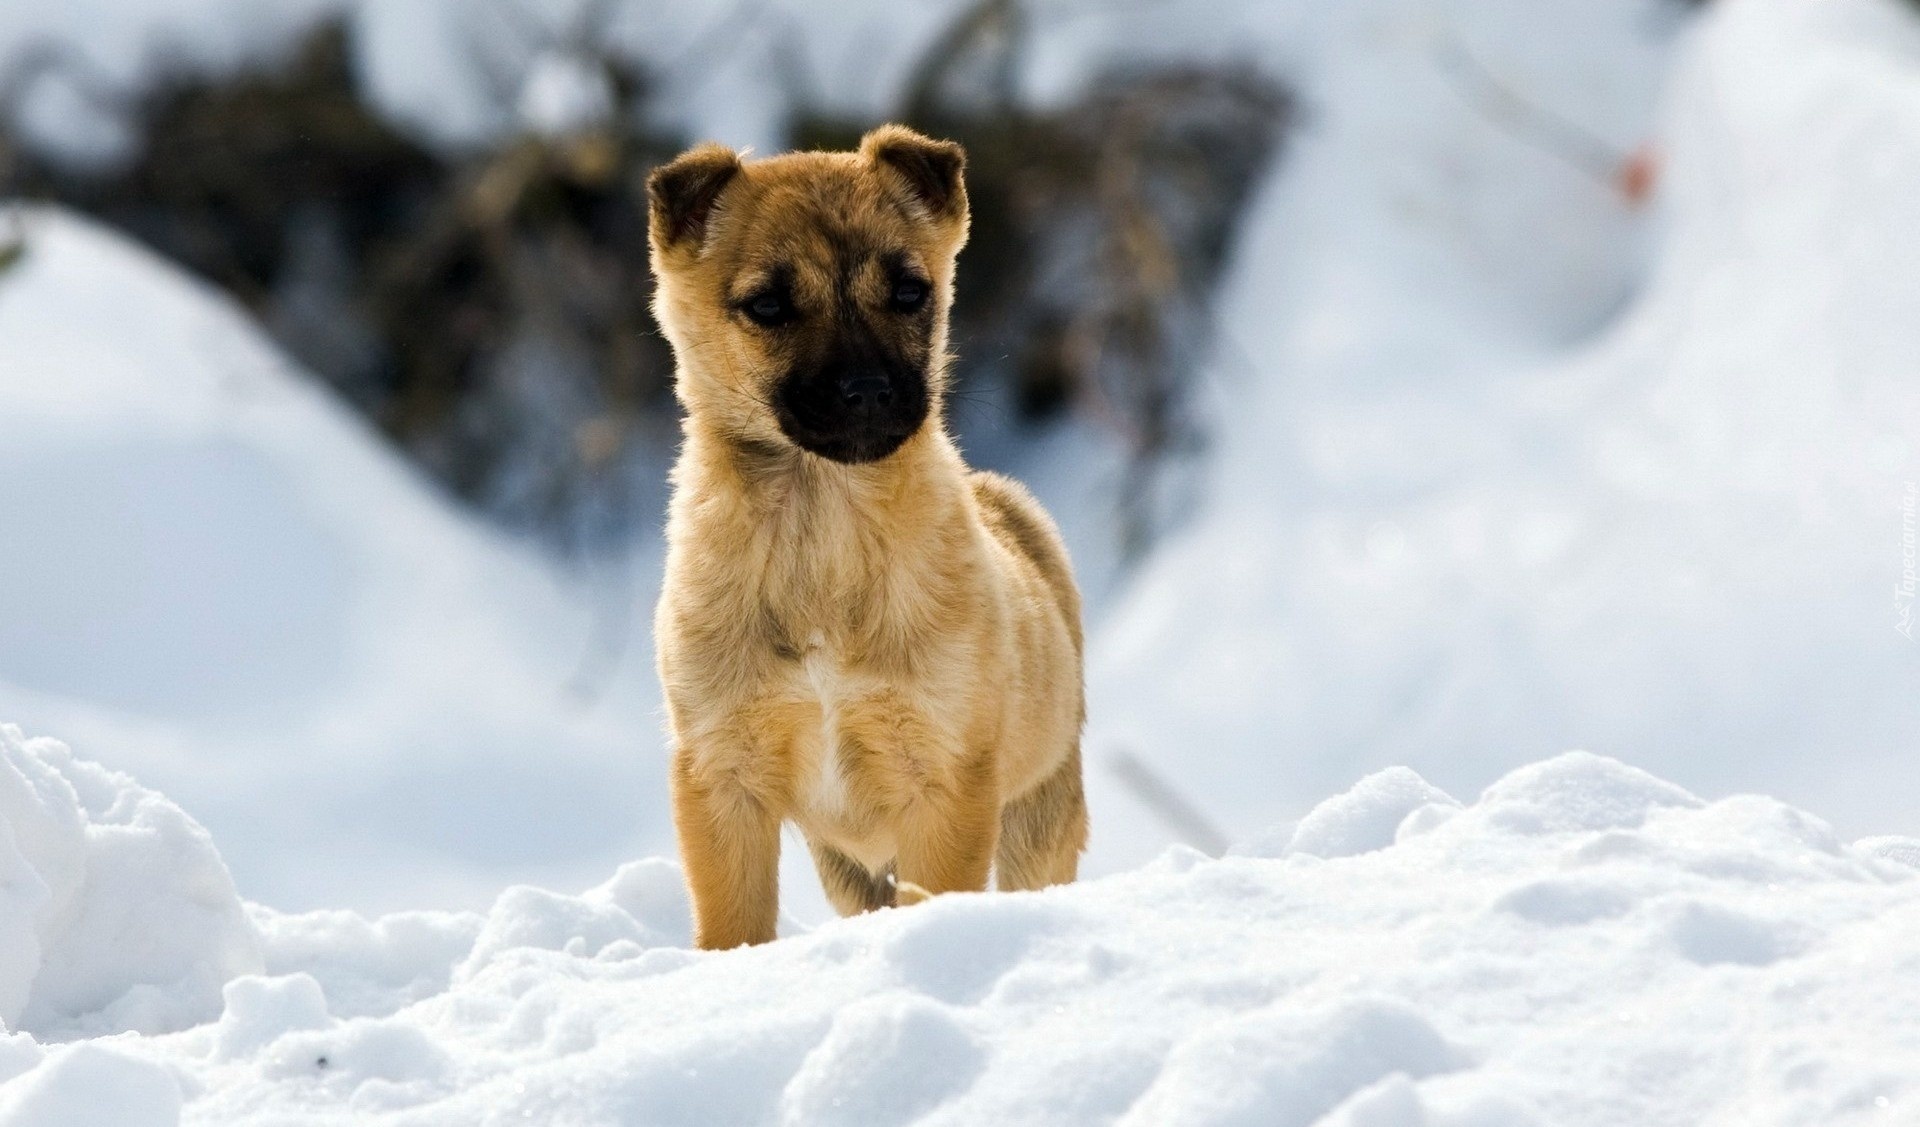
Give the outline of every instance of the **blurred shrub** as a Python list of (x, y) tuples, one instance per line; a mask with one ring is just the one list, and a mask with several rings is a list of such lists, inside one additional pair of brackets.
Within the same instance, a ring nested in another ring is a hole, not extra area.
[(63, 201), (119, 226), (227, 289), (249, 306), (293, 355), (339, 390), (435, 477), (509, 523), (572, 542), (623, 535), (644, 516), (622, 502), (622, 421), (664, 404), (672, 373), (667, 351), (650, 330), (642, 177), (648, 168), (682, 148), (682, 139), (651, 134), (623, 113), (642, 84), (638, 73), (610, 56), (594, 60), (612, 89), (608, 117), (562, 135), (517, 137), (491, 151), (449, 155), (429, 151), (380, 118), (359, 94), (351, 74), (345, 27), (331, 22), (317, 27), (285, 66), (216, 76), (177, 73), (161, 80), (130, 108), (141, 146), (130, 162), (99, 172), (22, 154), (14, 171), (18, 191)]
[[(267, 70), (165, 77), (124, 109), (140, 142), (131, 160), (104, 170), (74, 168), (20, 149), (0, 170), (17, 193), (61, 200), (123, 228), (237, 295), (288, 349), (369, 417), (430, 474), (501, 520), (571, 547), (621, 541), (657, 514), (632, 499), (658, 471), (636, 435), (669, 435), (671, 358), (649, 320), (644, 174), (688, 142), (651, 124), (648, 75), (584, 24), (565, 42), (533, 43), (528, 54), (556, 95), (525, 131), (482, 152), (433, 152), (384, 122), (355, 88), (343, 25), (319, 25), (291, 58)], [(1185, 391), (1208, 341), (1208, 302), (1241, 213), (1288, 120), (1289, 100), (1275, 84), (1248, 70), (1178, 67), (1113, 71), (1066, 106), (1030, 108), (1013, 89), (1028, 25), (1017, 0), (985, 0), (966, 9), (919, 63), (893, 117), (967, 145), (975, 230), (963, 260), (956, 326), (961, 394), (989, 376), (1011, 388), (1018, 413), (1038, 420), (1073, 405), (1093, 412), (1125, 442), (1134, 474), (1122, 534), (1136, 548), (1149, 533), (1152, 468), (1195, 435)], [(797, 105), (790, 125), (795, 146), (847, 148), (872, 124)]]
[(26, 244), (25, 235), (19, 223), (17, 215), (7, 214), (0, 217), (0, 275), (4, 275), (22, 260), (26, 253)]

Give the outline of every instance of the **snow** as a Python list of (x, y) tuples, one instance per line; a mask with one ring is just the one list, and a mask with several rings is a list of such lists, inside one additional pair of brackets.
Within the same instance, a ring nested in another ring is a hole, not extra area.
[[(542, 106), (577, 99), (582, 80), (539, 74), (597, 18), (603, 46), (639, 63), (658, 88), (653, 111), (690, 136), (768, 152), (781, 148), (796, 83), (822, 107), (875, 115), (893, 100), (923, 49), (964, 6), (957, 0), (898, 6), (862, 1), (828, 6), (801, 0), (768, 0), (748, 6), (721, 0), (667, 5), (641, 4), (597, 6), (576, 0), (514, 9), (450, 0), (362, 1), (351, 6), (359, 73), (373, 99), (391, 116), (431, 142), (455, 148), (494, 138), (529, 121), (526, 86), (519, 105), (503, 105), (491, 86), (501, 65), (547, 87)], [(788, 81), (768, 80), (774, 72), (792, 76)]]
[(0, 714), (132, 772), (192, 810), (225, 846), (243, 890), (284, 908), (446, 906), (483, 904), (505, 879), (586, 880), (628, 857), (670, 847), (658, 761), (657, 694), (643, 636), (596, 701), (584, 701), (566, 687), (595, 626), (594, 594), (455, 510), (269, 345), (229, 302), (120, 238), (66, 213), (25, 209), (26, 255), (0, 279), (0, 338), (10, 342), (0, 402), (0, 522), (11, 549), (0, 588)]
[(1237, 852), (1250, 855), (1285, 855), (1301, 853), (1327, 858), (1350, 856), (1390, 846), (1410, 818), (1423, 828), (1457, 810), (1459, 804), (1406, 767), (1393, 767), (1370, 775), (1342, 794), (1320, 804), (1296, 826), (1290, 828), (1284, 847), (1279, 853), (1268, 853), (1259, 840)]
[(27, 1076), (0, 1088), (0, 1120), (16, 1127), (59, 1127), (82, 1123), (112, 1123), (120, 1127), (172, 1127), (180, 1121), (182, 1095), (175, 1077), (163, 1066), (127, 1055), (106, 1044), (82, 1043), (67, 1049)]
[(0, 725), (0, 1027), (54, 1037), (126, 1030), (163, 1032), (210, 1020), (220, 1012), (220, 988), (234, 976), (263, 970), (262, 952), (230, 877), (204, 830), (170, 801), (126, 777), (74, 758), (65, 746), (47, 739), (25, 740), (17, 728)]
[[(1854, 834), (1911, 832), (1920, 796), (1920, 650), (1896, 628), (1904, 485), (1920, 475), (1920, 384), (1913, 381), (1920, 258), (1920, 26), (1906, 6), (1880, 0), (1738, 0), (1710, 5), (1669, 62), (1648, 36), (1652, 10), (1640, 4), (1509, 4), (1487, 1), (1419, 15), (1414, 4), (1343, 5), (1321, 59), (1315, 118), (1244, 241), (1223, 320), (1241, 364), (1216, 379), (1220, 436), (1204, 509), (1153, 557), (1094, 636), (1089, 746), (1122, 747), (1159, 769), (1240, 837), (1346, 783), (1354, 771), (1405, 764), (1447, 789), (1475, 788), (1523, 761), (1569, 746), (1615, 752), (1709, 796), (1756, 789), (1820, 811)], [(1616, 193), (1487, 122), (1432, 64), (1436, 20), (1533, 97), (1628, 149), (1650, 134), (1663, 160), (1655, 215), (1643, 218)], [(1093, 845), (1101, 869), (1137, 864), (1166, 837), (1128, 795), (1109, 792)]]
[[(20, 92), (15, 119), (35, 145), (81, 163), (104, 164), (127, 152), (132, 138), (118, 101), (164, 69), (226, 70), (274, 59), (321, 19), (342, 18), (350, 29), (356, 77), (382, 112), (427, 142), (456, 152), (495, 140), (521, 127), (566, 132), (609, 109), (602, 76), (586, 73), (586, 59), (567, 55), (584, 45), (603, 46), (638, 63), (659, 87), (658, 105), (691, 135), (769, 151), (780, 145), (793, 91), (788, 83), (768, 81), (770, 72), (789, 72), (819, 105), (836, 111), (875, 114), (891, 103), (925, 48), (964, 6), (961, 0), (901, 6), (864, 2), (822, 6), (802, 0), (772, 0), (745, 7), (730, 0), (614, 5), (568, 0), (537, 4), (446, 0), (68, 0), (58, 4), (11, 4), (0, 10), (0, 72), (17, 60), (59, 52), (63, 65), (42, 70)], [(1085, 24), (1068, 12), (1048, 23)], [(1066, 43), (1089, 41), (1077, 32)]]
[[(1891, 0), (1716, 0), (1693, 26), (1654, 0), (1343, 0), (1340, 4), (1146, 5), (1105, 20), (1058, 18), (1034, 50), (1041, 98), (1118, 52), (1278, 59), (1304, 90), (1308, 123), (1256, 211), (1227, 286), (1206, 499), (1091, 628), (1092, 880), (1039, 894), (963, 896), (824, 924), (801, 850), (789, 849), (783, 941), (745, 952), (695, 953), (669, 841), (645, 628), (592, 702), (565, 688), (596, 627), (595, 594), (455, 511), (281, 358), (226, 300), (84, 220), (28, 208), (25, 255), (0, 281), (0, 715), (74, 747), (0, 728), (0, 1075), (0, 1122), (1227, 1123), (1346, 1125), (1900, 1124), (1920, 1119), (1919, 650), (1898, 630), (1911, 483), (1920, 472), (1915, 272), (1920, 256), (1920, 22)], [(1651, 139), (1661, 167), (1651, 212), (1489, 119), (1442, 65), (1456, 46), (1623, 154)], [(849, 6), (822, 23), (829, 100), (860, 104), (940, 21)], [(358, 6), (364, 65), (434, 97), (422, 120), (494, 128), (432, 64), (403, 75), (407, 39), (454, 9), (426, 2)], [(1241, 843), (1218, 860), (1182, 846), (1103, 767), (1117, 749), (1147, 762)], [(764, 141), (772, 110), (747, 98), (749, 51), (710, 77), (666, 76), (691, 115), (731, 142)], [(242, 22), (222, 0), (153, 1), (99, 42), (130, 68), (152, 18)], [(716, 13), (692, 5), (654, 49), (681, 52)], [(644, 552), (625, 581), (644, 603), (657, 567)], [(22, 41), (23, 8), (0, 17), (0, 47)], [(215, 55), (265, 31), (225, 29)], [(564, 101), (528, 94), (532, 124)]]
[[(406, 913), (372, 920), (337, 912), (251, 917), (268, 969), (230, 978), (217, 1020), (178, 1032), (46, 1045), (0, 1042), (0, 1123), (201, 1122), (909, 1123), (1076, 1122), (1308, 1125), (1894, 1124), (1920, 1109), (1920, 953), (1911, 940), (1920, 919), (1920, 840), (1846, 845), (1826, 823), (1772, 799), (1745, 794), (1710, 803), (1614, 759), (1574, 752), (1516, 769), (1464, 806), (1401, 768), (1370, 777), (1311, 811), (1302, 826), (1387, 825), (1416, 796), (1453, 814), (1432, 823), (1403, 818), (1391, 840), (1214, 860), (1177, 848), (1141, 870), (1038, 893), (962, 895), (824, 925), (762, 948), (714, 954), (687, 950), (687, 906), (670, 862), (638, 861), (582, 895), (510, 887), (487, 913)], [(195, 910), (193, 889), (152, 892), (155, 909)], [(121, 777), (118, 794), (151, 796)]]
[(518, 102), (519, 116), (527, 127), (543, 135), (563, 136), (606, 124), (613, 112), (613, 92), (605, 74), (583, 57), (550, 50), (535, 59), (522, 85)]

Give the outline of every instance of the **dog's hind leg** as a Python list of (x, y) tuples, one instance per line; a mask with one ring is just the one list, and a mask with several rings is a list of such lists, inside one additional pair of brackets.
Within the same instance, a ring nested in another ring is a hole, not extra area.
[(1005, 805), (995, 865), (997, 887), (1002, 890), (1027, 890), (1074, 881), (1079, 857), (1088, 837), (1088, 821), (1083, 789), (1080, 752), (1077, 743), (1057, 769), (1031, 790)]
[(877, 875), (870, 873), (862, 864), (830, 845), (809, 837), (808, 844), (827, 899), (841, 916), (848, 916), (895, 905), (894, 887), (886, 874)]

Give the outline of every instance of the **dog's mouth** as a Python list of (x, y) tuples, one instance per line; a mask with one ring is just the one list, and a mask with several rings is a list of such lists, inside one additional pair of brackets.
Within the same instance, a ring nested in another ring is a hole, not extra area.
[(848, 371), (823, 370), (789, 377), (777, 388), (773, 404), (782, 433), (799, 447), (818, 456), (845, 464), (863, 464), (881, 460), (893, 454), (925, 424), (929, 409), (926, 381), (920, 373), (873, 368)]

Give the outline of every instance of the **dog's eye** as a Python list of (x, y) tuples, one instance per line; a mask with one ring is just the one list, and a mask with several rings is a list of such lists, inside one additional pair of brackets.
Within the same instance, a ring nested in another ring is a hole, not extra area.
[(747, 300), (742, 308), (749, 318), (762, 326), (778, 326), (794, 319), (794, 310), (790, 302), (784, 295), (770, 292), (757, 295)]
[(907, 278), (895, 283), (892, 294), (892, 305), (895, 310), (903, 313), (915, 311), (924, 303), (928, 292), (927, 284), (917, 279)]

